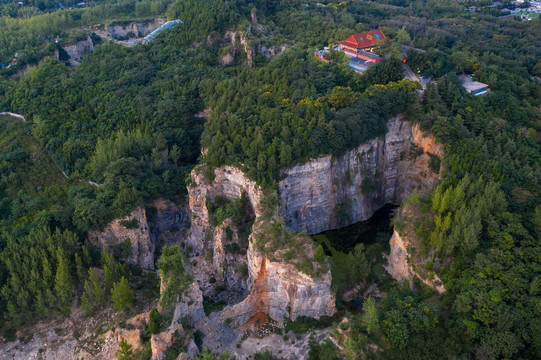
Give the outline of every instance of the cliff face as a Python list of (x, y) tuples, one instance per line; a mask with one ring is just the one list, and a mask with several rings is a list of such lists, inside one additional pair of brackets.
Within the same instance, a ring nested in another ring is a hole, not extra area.
[(430, 259), (433, 259), (433, 254), (429, 254), (421, 259), (413, 259), (408, 253), (408, 249), (412, 244), (408, 237), (402, 236), (395, 230), (390, 241), (391, 252), (387, 257), (388, 264), (384, 267), (392, 277), (397, 280), (410, 280), (415, 276), (427, 285), (435, 290), (439, 293), (445, 292), (446, 290), (438, 276), (432, 273), (432, 276), (427, 276), (427, 274), (422, 274), (417, 271), (416, 268), (420, 268), (427, 272), (423, 267), (426, 262)]
[[(218, 286), (227, 288), (238, 295), (231, 303), (239, 303), (225, 310), (223, 317), (232, 319), (234, 325), (242, 325), (259, 316), (268, 315), (278, 321), (288, 317), (309, 316), (317, 318), (334, 313), (334, 296), (330, 290), (331, 280), (330, 272), (316, 279), (302, 273), (292, 264), (278, 260), (270, 261), (266, 255), (259, 252), (254, 245), (254, 231), (262, 214), (261, 201), (263, 194), (260, 188), (252, 181), (246, 178), (240, 170), (227, 166), (215, 169), (213, 182), (209, 182), (197, 169), (192, 174), (193, 184), (188, 187), (192, 215), (191, 232), (185, 244), (192, 249), (192, 272), (204, 294), (212, 295)], [(228, 219), (220, 226), (214, 228), (209, 223), (208, 201), (218, 196), (234, 199), (240, 198), (244, 191), (256, 218), (246, 255), (239, 253), (231, 253), (226, 250), (228, 242), (235, 243), (237, 230)], [(243, 277), (238, 270), (240, 264), (245, 264), (248, 270), (248, 277)], [(313, 254), (315, 249), (311, 242), (307, 242), (307, 252)], [(225, 228), (232, 230), (233, 238), (228, 241)], [(248, 295), (248, 289), (251, 284), (251, 290)]]
[[(102, 232), (90, 232), (88, 236), (90, 242), (100, 249), (104, 246), (108, 248), (110, 252), (123, 259), (128, 263), (137, 264), (146, 269), (154, 269), (154, 258), (155, 244), (150, 235), (146, 212), (144, 208), (138, 208), (131, 213), (130, 216), (112, 221)], [(131, 246), (128, 253), (122, 251), (123, 243), (128, 239)], [(129, 228), (123, 225), (123, 221), (137, 221), (133, 228)]]
[[(337, 158), (333, 159), (329, 154), (289, 169), (285, 172), (286, 178), (279, 183), (281, 201), (280, 214), (286, 221), (287, 226), (294, 231), (305, 231), (309, 234), (315, 234), (330, 229), (334, 229), (367, 219), (378, 209), (387, 203), (399, 203), (415, 189), (422, 191), (429, 188), (440, 177), (429, 169), (428, 164), (430, 157), (427, 152), (441, 156), (442, 152), (441, 146), (435, 143), (432, 137), (424, 137), (419, 129), (398, 117), (387, 121), (388, 132), (384, 137), (373, 139)], [(415, 147), (423, 150), (423, 154), (415, 153)]]
[(165, 19), (156, 19), (151, 21), (131, 22), (123, 25), (117, 24), (108, 26), (107, 30), (111, 37), (115, 39), (119, 39), (134, 38), (143, 37), (147, 35), (160, 26), (165, 23)]
[(73, 45), (64, 46), (63, 48), (70, 57), (68, 61), (72, 65), (78, 65), (81, 60), (83, 54), (89, 52), (94, 52), (94, 45), (89, 35), (87, 39), (79, 42)]
[[(245, 33), (241, 31), (226, 31), (224, 38), (225, 40), (234, 45), (238, 36), (239, 41), (242, 46), (247, 57), (247, 63), (248, 67), (253, 67), (253, 62), (254, 52), (252, 48), (248, 44)], [(224, 66), (230, 63), (234, 60), (235, 52), (229, 53), (221, 57), (220, 63)]]
[(330, 291), (331, 281), (330, 271), (318, 278), (311, 277), (299, 271), (292, 264), (271, 261), (267, 256), (257, 251), (254, 246), (254, 240), (252, 236), (248, 252), (248, 259), (250, 280), (253, 284), (251, 292), (244, 301), (225, 310), (222, 315), (222, 319), (231, 319), (234, 326), (248, 326), (259, 322), (264, 323), (268, 314), (273, 320), (280, 321), (286, 318), (293, 320), (301, 316), (305, 316), (318, 319), (322, 316), (332, 316), (335, 311), (335, 295)]
[[(176, 243), (186, 235), (190, 219), (189, 212), (184, 207), (165, 200), (159, 199), (149, 206), (150, 214), (144, 207), (136, 208), (129, 216), (113, 220), (103, 231), (93, 231), (88, 233), (88, 238), (93, 245), (100, 249), (105, 245), (110, 252), (129, 263), (137, 264), (146, 269), (154, 269), (155, 251), (156, 246), (165, 243)], [(127, 239), (131, 247), (127, 253), (121, 248)], [(123, 221), (133, 221), (133, 226), (129, 225)]]

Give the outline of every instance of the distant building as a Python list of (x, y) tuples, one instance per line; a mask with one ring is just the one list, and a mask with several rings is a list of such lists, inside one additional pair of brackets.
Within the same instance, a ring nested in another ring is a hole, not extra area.
[(503, 6), (503, 3), (502, 3), (498, 1), (494, 2), (489, 6), (492, 7), (494, 7), (492, 8)]
[(381, 57), (375, 53), (363, 51), (364, 50), (359, 50), (357, 55), (357, 59), (358, 58), (367, 62), (375, 63), (379, 63), (381, 61)]
[(462, 83), (462, 85), (468, 93), (469, 93), (476, 96), (481, 95), (483, 95), (487, 93), (489, 89), (488, 85), (480, 82), (474, 81), (469, 77), (465, 75), (462, 75), (459, 77)]
[(373, 65), (373, 62), (368, 61), (361, 59), (357, 57), (352, 57), (349, 61), (348, 65), (356, 72), (361, 74), (368, 69), (369, 66)]
[(341, 50), (343, 50), (347, 55), (352, 56), (356, 56), (360, 50), (368, 51), (372, 51), (377, 47), (385, 40), (385, 36), (381, 30), (373, 31), (357, 34), (351, 36), (347, 39), (343, 41), (338, 42)]

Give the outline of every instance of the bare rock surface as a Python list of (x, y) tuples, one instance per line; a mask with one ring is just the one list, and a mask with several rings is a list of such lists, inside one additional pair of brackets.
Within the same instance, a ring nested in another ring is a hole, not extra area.
[[(432, 273), (432, 277), (430, 278), (425, 275), (418, 272), (413, 265), (413, 261), (408, 253), (408, 248), (411, 244), (410, 240), (406, 237), (402, 236), (395, 230), (390, 241), (390, 253), (387, 257), (387, 265), (384, 267), (391, 276), (396, 280), (412, 280), (415, 276), (428, 286), (440, 293), (446, 292), (446, 290), (441, 280), (436, 274)], [(422, 261), (417, 265), (424, 266), (424, 261)], [(426, 260), (434, 257), (428, 255)]]
[[(442, 153), (441, 145), (435, 143), (432, 137), (424, 137), (421, 131), (399, 117), (387, 121), (388, 133), (383, 137), (373, 139), (337, 158), (333, 159), (331, 155), (319, 157), (285, 171), (285, 179), (279, 183), (281, 199), (280, 213), (289, 228), (297, 232), (305, 231), (309, 234), (315, 234), (327, 230), (335, 229), (368, 219), (377, 210), (387, 203), (399, 203), (415, 189), (424, 190), (429, 189), (440, 176), (429, 171), (428, 164), (430, 157), (426, 152), (430, 152), (437, 155)], [(409, 153), (413, 143), (425, 152), (415, 156)]]
[(84, 53), (93, 52), (94, 50), (94, 45), (90, 36), (88, 36), (85, 40), (77, 42), (76, 44), (64, 46), (63, 48), (65, 52), (70, 56), (68, 62), (72, 65), (77, 65), (79, 64)]
[[(154, 259), (155, 243), (151, 237), (145, 209), (141, 207), (135, 210), (128, 216), (124, 218), (114, 220), (101, 232), (94, 231), (89, 233), (88, 237), (90, 242), (99, 248), (107, 247), (110, 252), (123, 259), (128, 263), (137, 264), (146, 269), (154, 269)], [(128, 239), (131, 246), (128, 254), (123, 254), (122, 245)], [(127, 226), (125, 222), (135, 221), (136, 221), (134, 228)]]

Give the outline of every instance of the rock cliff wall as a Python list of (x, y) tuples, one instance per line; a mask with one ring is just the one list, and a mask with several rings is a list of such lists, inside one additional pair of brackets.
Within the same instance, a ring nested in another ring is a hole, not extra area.
[[(104, 246), (108, 248), (110, 252), (129, 263), (137, 264), (146, 269), (154, 269), (154, 258), (155, 244), (150, 235), (146, 212), (144, 208), (138, 208), (127, 217), (114, 220), (101, 232), (94, 231), (89, 233), (88, 237), (91, 243), (100, 249)], [(128, 239), (131, 246), (128, 254), (123, 253), (122, 244)], [(133, 228), (129, 228), (123, 225), (123, 221), (133, 221), (137, 221)]]
[[(155, 253), (156, 246), (166, 243), (170, 244), (177, 243), (187, 234), (190, 220), (190, 215), (185, 206), (177, 205), (170, 201), (159, 199), (149, 206), (150, 213), (145, 208), (140, 207), (133, 211), (129, 216), (113, 220), (103, 231), (92, 231), (88, 233), (88, 238), (92, 244), (100, 249), (104, 246), (112, 253), (128, 263), (137, 264), (146, 269), (154, 269)], [(127, 255), (122, 248), (123, 244), (128, 239), (131, 247)], [(134, 221), (132, 227), (124, 222)]]
[[(408, 237), (402, 236), (395, 230), (390, 241), (390, 253), (387, 257), (388, 264), (384, 267), (392, 277), (397, 280), (410, 280), (416, 277), (424, 283), (435, 290), (439, 293), (445, 292), (446, 290), (442, 282), (436, 274), (432, 273), (431, 277), (427, 274), (422, 274), (415, 270), (416, 267), (423, 267), (426, 261), (433, 258), (430, 253), (426, 258), (413, 260), (407, 249), (412, 245)], [(428, 270), (423, 269), (425, 273)], [(414, 266), (416, 262), (418, 266)]]
[[(323, 156), (286, 170), (284, 179), (279, 184), (281, 200), (280, 214), (285, 220), (288, 227), (296, 232), (305, 231), (309, 234), (315, 234), (327, 230), (334, 229), (367, 219), (378, 209), (387, 203), (399, 203), (415, 189), (425, 191), (440, 177), (428, 168), (430, 157), (427, 152), (440, 156), (442, 152), (441, 145), (435, 143), (433, 137), (424, 137), (421, 131), (399, 117), (387, 121), (388, 132), (384, 137), (373, 139), (337, 158), (330, 156)], [(424, 150), (421, 155), (415, 148)]]
[(165, 23), (165, 19), (154, 19), (156, 20), (148, 21), (132, 22), (125, 24), (115, 24), (107, 26), (107, 31), (113, 39), (122, 40), (130, 38), (138, 38), (143, 37), (147, 35), (157, 28)]
[(250, 280), (253, 284), (251, 291), (247, 298), (242, 302), (224, 310), (222, 319), (231, 319), (233, 326), (249, 326), (258, 322), (265, 323), (268, 314), (273, 320), (280, 321), (287, 318), (294, 320), (301, 316), (305, 316), (318, 319), (322, 316), (332, 316), (335, 312), (335, 295), (330, 291), (331, 281), (330, 271), (318, 278), (307, 275), (297, 270), (293, 264), (272, 261), (265, 255), (257, 251), (254, 246), (254, 239), (251, 237), (248, 253)]
[[(234, 325), (244, 325), (259, 316), (269, 316), (278, 321), (289, 317), (308, 316), (317, 318), (334, 313), (334, 296), (330, 290), (331, 280), (330, 271), (317, 279), (299, 272), (293, 264), (277, 260), (270, 261), (267, 255), (260, 253), (254, 246), (254, 231), (250, 236), (248, 249), (246, 255), (239, 253), (231, 254), (224, 250), (227, 241), (235, 242), (236, 230), (228, 218), (221, 226), (213, 227), (209, 224), (209, 201), (218, 196), (230, 199), (240, 198), (244, 192), (250, 203), (257, 221), (252, 231), (257, 227), (258, 219), (262, 214), (261, 202), (263, 195), (261, 189), (238, 169), (229, 166), (225, 166), (214, 170), (214, 178), (210, 183), (197, 168), (192, 173), (192, 184), (188, 188), (192, 216), (191, 231), (186, 243), (192, 251), (192, 272), (204, 294), (212, 295), (217, 286), (226, 287), (237, 292), (239, 296), (229, 304), (237, 304), (224, 311), (224, 318), (231, 318)], [(248, 277), (242, 277), (237, 270), (240, 264), (246, 264), (248, 271)], [(312, 255), (315, 250), (314, 245), (308, 240), (306, 251)], [(224, 230), (226, 227), (233, 231), (233, 238), (228, 241)], [(249, 285), (251, 289), (248, 295)]]
[(69, 58), (68, 62), (72, 65), (78, 65), (84, 53), (90, 52), (94, 52), (94, 45), (89, 35), (86, 40), (78, 42), (76, 44), (65, 46), (63, 47), (64, 51), (68, 54)]

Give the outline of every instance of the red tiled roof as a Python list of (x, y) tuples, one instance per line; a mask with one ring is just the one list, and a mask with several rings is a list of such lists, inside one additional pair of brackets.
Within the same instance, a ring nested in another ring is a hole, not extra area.
[(353, 48), (357, 49), (361, 49), (371, 47), (381, 42), (385, 39), (385, 36), (380, 29), (373, 31), (357, 34), (351, 36), (347, 39), (343, 41), (339, 41), (340, 44)]

